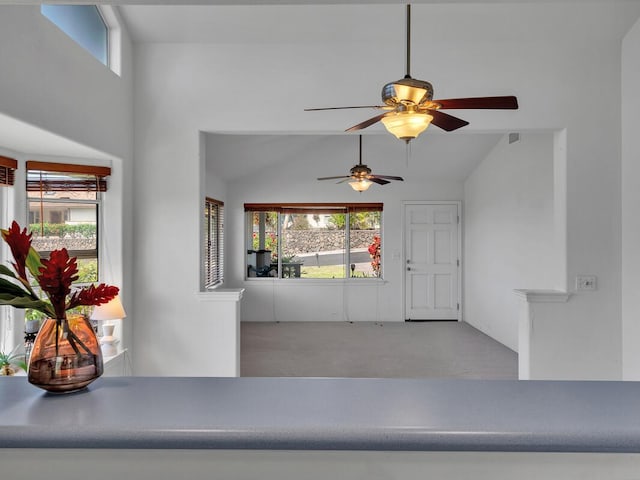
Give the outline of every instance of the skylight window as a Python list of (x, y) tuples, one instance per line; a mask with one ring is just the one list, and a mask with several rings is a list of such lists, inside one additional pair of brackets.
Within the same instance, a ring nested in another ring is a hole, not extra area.
[(77, 43), (87, 50), (97, 59), (102, 63), (107, 66), (109, 61), (109, 47), (108, 43), (109, 35), (109, 29), (98, 7), (94, 5), (41, 5), (41, 13), (56, 25)]

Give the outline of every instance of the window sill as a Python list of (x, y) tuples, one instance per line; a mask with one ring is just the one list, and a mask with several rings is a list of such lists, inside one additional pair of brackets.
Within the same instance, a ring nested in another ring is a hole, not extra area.
[(294, 278), (271, 278), (264, 277), (260, 278), (244, 278), (245, 285), (266, 284), (298, 285), (300, 286), (317, 285), (340, 285), (344, 284), (355, 285), (372, 285), (370, 286), (385, 284), (388, 282), (384, 279), (380, 278), (342, 278), (338, 279)]

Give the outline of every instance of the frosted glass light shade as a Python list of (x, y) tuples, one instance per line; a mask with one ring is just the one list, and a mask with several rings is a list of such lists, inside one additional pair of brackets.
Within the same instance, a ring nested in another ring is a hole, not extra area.
[(407, 141), (407, 142), (416, 137), (425, 130), (430, 124), (433, 118), (430, 114), (407, 111), (400, 111), (386, 116), (382, 118), (382, 122), (387, 130), (399, 139)]
[(109, 320), (122, 319), (126, 317), (126, 313), (122, 305), (119, 295), (118, 295), (109, 302), (95, 307), (92, 313), (90, 318), (93, 320)]
[(365, 191), (370, 187), (373, 182), (370, 181), (366, 179), (363, 179), (355, 181), (349, 182), (349, 185), (356, 191), (360, 192)]

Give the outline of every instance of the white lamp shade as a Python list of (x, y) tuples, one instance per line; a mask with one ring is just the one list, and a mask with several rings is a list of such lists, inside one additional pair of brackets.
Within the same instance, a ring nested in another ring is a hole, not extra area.
[(388, 131), (394, 135), (399, 139), (407, 141), (415, 138), (429, 126), (433, 118), (431, 115), (412, 111), (402, 111), (391, 113), (382, 118), (382, 122)]
[(126, 317), (126, 313), (122, 305), (119, 295), (118, 295), (107, 303), (95, 307), (92, 313), (90, 318), (93, 320), (109, 320), (122, 319)]
[(349, 183), (350, 186), (356, 191), (360, 192), (365, 191), (370, 187), (373, 182), (372, 182), (367, 179), (363, 178), (363, 179), (350, 182)]

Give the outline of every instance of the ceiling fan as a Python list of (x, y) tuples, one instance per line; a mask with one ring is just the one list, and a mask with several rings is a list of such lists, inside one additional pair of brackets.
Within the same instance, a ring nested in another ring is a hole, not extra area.
[(387, 130), (398, 138), (407, 142), (416, 137), (432, 123), (446, 131), (452, 131), (468, 125), (469, 122), (440, 111), (450, 109), (518, 109), (517, 97), (513, 96), (480, 97), (433, 100), (433, 88), (430, 82), (414, 79), (410, 75), (410, 31), (411, 23), (409, 3), (406, 8), (407, 37), (406, 60), (406, 74), (404, 78), (384, 85), (382, 92), (383, 105), (317, 108), (309, 108), (304, 111), (336, 110), (340, 109), (371, 108), (387, 111), (362, 122), (347, 129), (347, 132), (361, 130), (381, 121)]
[(319, 180), (323, 180), (342, 179), (335, 183), (342, 183), (350, 180), (349, 185), (355, 190), (359, 192), (365, 191), (370, 187), (372, 183), (376, 183), (380, 185), (384, 185), (390, 183), (390, 180), (404, 181), (402, 177), (397, 176), (379, 175), (375, 175), (371, 173), (372, 171), (367, 165), (362, 163), (362, 135), (359, 135), (359, 163), (350, 169), (350, 175), (341, 176), (323, 177), (316, 179)]

